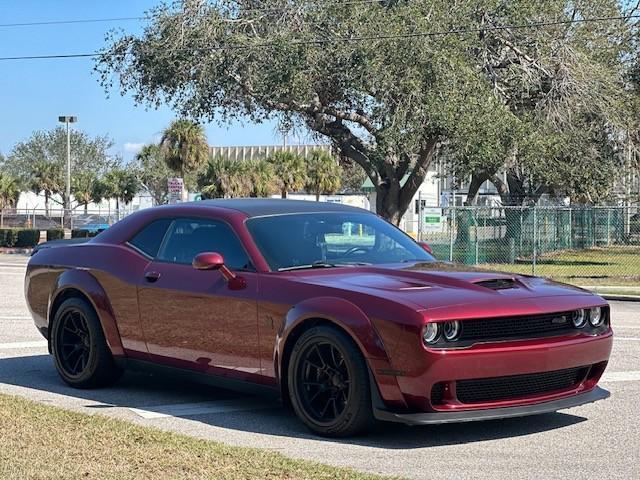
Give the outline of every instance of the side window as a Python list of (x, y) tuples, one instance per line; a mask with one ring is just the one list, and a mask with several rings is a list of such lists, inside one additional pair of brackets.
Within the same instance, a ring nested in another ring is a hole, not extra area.
[(158, 260), (175, 263), (191, 264), (196, 255), (203, 252), (218, 252), (224, 257), (225, 263), (229, 268), (238, 270), (248, 268), (249, 260), (243, 248), (235, 234), (226, 223), (217, 221), (193, 219), (177, 219), (172, 223), (167, 239), (158, 255)]
[(156, 256), (168, 228), (171, 223), (171, 219), (159, 219), (150, 223), (135, 235), (128, 243), (132, 245), (152, 258)]

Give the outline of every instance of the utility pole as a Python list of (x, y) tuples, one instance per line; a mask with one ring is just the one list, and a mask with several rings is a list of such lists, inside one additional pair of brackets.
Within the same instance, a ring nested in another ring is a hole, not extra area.
[(65, 233), (65, 238), (71, 238), (71, 231), (72, 227), (71, 218), (71, 166), (70, 143), (70, 123), (74, 123), (78, 121), (76, 116), (59, 116), (58, 119), (60, 123), (65, 123), (66, 127), (67, 144), (66, 153), (66, 183), (64, 203), (64, 219), (63, 226)]

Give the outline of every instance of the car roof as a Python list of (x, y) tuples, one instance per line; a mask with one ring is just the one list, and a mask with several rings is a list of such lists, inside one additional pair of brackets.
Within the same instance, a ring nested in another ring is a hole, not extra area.
[(216, 199), (193, 202), (183, 203), (176, 205), (180, 207), (195, 206), (208, 206), (235, 210), (244, 213), (249, 217), (253, 217), (299, 213), (338, 212), (351, 212), (370, 213), (369, 211), (357, 207), (336, 203), (297, 200), (265, 198), (243, 198), (241, 199)]

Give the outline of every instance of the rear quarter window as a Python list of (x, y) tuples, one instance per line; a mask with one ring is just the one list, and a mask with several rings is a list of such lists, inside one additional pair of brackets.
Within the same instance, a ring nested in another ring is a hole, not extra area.
[(172, 221), (171, 219), (159, 219), (150, 223), (136, 234), (128, 243), (140, 251), (152, 258), (155, 258), (168, 228)]

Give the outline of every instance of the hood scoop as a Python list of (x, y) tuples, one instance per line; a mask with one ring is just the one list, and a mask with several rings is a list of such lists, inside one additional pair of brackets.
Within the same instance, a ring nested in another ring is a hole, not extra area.
[(511, 278), (497, 278), (493, 279), (490, 279), (473, 282), (476, 285), (484, 287), (493, 290), (502, 290), (515, 288), (519, 288), (520, 286), (519, 282)]

